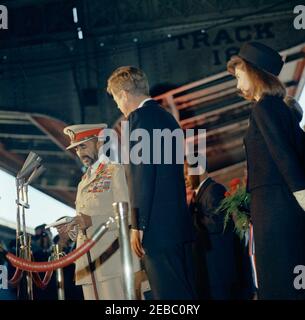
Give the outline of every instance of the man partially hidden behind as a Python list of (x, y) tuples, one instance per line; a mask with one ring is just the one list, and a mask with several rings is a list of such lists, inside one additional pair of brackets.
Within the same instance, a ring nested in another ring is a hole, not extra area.
[(216, 212), (224, 196), (226, 189), (223, 185), (213, 180), (206, 171), (201, 175), (188, 175), (187, 172), (188, 167), (185, 163), (185, 170), (187, 183), (194, 190), (194, 194), (190, 204), (190, 211), (192, 212), (196, 233), (196, 240), (194, 244), (194, 254), (196, 270), (196, 284), (200, 300), (201, 299), (224, 300), (252, 298), (250, 286), (252, 285), (250, 262), (245, 249), (234, 232), (233, 222), (230, 222), (224, 231), (224, 214), (219, 214)]
[[(193, 264), (191, 252), (191, 243), (193, 236), (191, 216), (187, 208), (183, 164), (178, 164), (175, 158), (177, 147), (174, 138), (172, 147), (166, 145), (160, 150), (155, 150), (153, 144), (153, 130), (157, 129), (173, 131), (180, 128), (174, 117), (160, 106), (157, 102), (150, 98), (148, 81), (144, 72), (134, 67), (127, 66), (116, 69), (108, 80), (108, 93), (112, 95), (119, 108), (129, 121), (130, 133), (135, 133), (135, 129), (145, 129), (150, 138), (150, 145), (146, 146), (150, 152), (148, 163), (134, 164), (132, 157), (127, 169), (127, 177), (129, 186), (132, 214), (132, 223), (131, 242), (134, 252), (143, 260), (152, 291), (154, 299), (194, 299)], [(164, 164), (164, 151), (171, 148), (173, 159), (172, 164)], [(159, 151), (161, 156), (161, 164), (153, 164), (154, 155), (157, 156)], [(139, 141), (131, 141), (129, 146), (132, 155), (132, 149)]]

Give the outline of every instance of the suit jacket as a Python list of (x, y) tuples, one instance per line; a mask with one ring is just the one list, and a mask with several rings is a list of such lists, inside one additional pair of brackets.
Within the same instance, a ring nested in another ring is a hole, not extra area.
[(248, 130), (245, 139), (245, 144), (247, 157), (248, 173), (248, 190), (250, 191), (258, 187), (266, 185), (281, 184), (287, 185), (291, 192), (305, 189), (305, 169), (304, 171), (305, 144), (304, 133), (299, 126), (295, 113), (285, 104), (281, 98), (274, 96), (266, 96), (253, 106)]
[(222, 233), (224, 226), (224, 215), (216, 213), (216, 211), (220, 203), (224, 196), (226, 189), (223, 185), (217, 183), (211, 178), (207, 178), (207, 180), (203, 183), (195, 197), (194, 202), (191, 206), (191, 210), (193, 215), (194, 223), (198, 230), (206, 229), (208, 233)]
[[(137, 164), (130, 163), (127, 168), (127, 175), (129, 187), (132, 212), (132, 228), (143, 230), (143, 246), (146, 250), (150, 250), (168, 247), (175, 244), (189, 241), (193, 239), (193, 233), (191, 216), (188, 210), (185, 187), (183, 164), (176, 164), (176, 151), (177, 147), (174, 138), (172, 146), (173, 164), (164, 164), (164, 147), (161, 151), (161, 164), (153, 164), (153, 159), (158, 153), (153, 147), (153, 129), (170, 130), (180, 129), (179, 125), (173, 116), (165, 110), (154, 100), (149, 100), (142, 107), (137, 109), (130, 114), (128, 118), (131, 132), (136, 129), (145, 128), (149, 134), (150, 140), (150, 163), (146, 164), (141, 163)], [(137, 141), (130, 141), (130, 151), (139, 142)]]
[[(76, 214), (79, 215), (81, 213), (91, 216), (92, 222), (92, 226), (87, 229), (88, 238), (92, 236), (98, 226), (106, 221), (110, 216), (114, 217), (114, 213), (112, 203), (122, 201), (129, 203), (129, 199), (128, 190), (125, 173), (123, 165), (108, 162), (102, 169), (100, 167), (89, 177), (86, 173), (83, 177), (78, 186), (76, 202)], [(98, 259), (105, 250), (115, 241), (118, 236), (118, 230), (114, 224), (90, 251), (91, 255), (92, 261), (96, 260), (95, 267), (96, 267), (95, 274), (97, 281), (103, 281), (110, 278), (121, 276), (122, 270), (120, 256), (120, 249), (116, 250), (102, 265)], [(76, 261), (76, 284), (80, 285), (92, 283), (86, 254)], [(77, 248), (86, 240), (81, 231), (78, 233)], [(139, 260), (133, 254), (134, 260), (134, 270), (137, 271), (140, 269)]]

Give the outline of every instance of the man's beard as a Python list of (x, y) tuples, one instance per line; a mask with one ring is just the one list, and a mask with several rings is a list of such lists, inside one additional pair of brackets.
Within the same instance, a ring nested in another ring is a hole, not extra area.
[[(83, 163), (86, 167), (89, 167), (95, 163), (97, 159), (94, 159), (89, 156), (85, 156), (81, 158), (81, 159)], [(86, 162), (83, 160), (87, 160)]]

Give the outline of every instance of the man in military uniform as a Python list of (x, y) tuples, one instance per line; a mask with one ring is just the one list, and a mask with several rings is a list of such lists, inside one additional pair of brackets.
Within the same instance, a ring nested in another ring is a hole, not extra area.
[[(103, 153), (99, 154), (99, 151), (104, 142), (103, 135), (103, 129), (107, 127), (105, 124), (83, 124), (69, 126), (64, 129), (64, 133), (70, 136), (71, 142), (67, 149), (75, 149), (77, 155), (87, 168), (87, 170), (78, 186), (76, 202), (76, 216), (72, 222), (63, 226), (58, 227), (59, 235), (73, 237), (73, 231), (76, 231), (78, 248), (85, 240), (87, 236), (91, 237), (98, 226), (106, 221), (110, 216), (114, 216), (112, 203), (124, 201), (129, 203), (128, 189), (123, 165), (111, 162)], [(122, 269), (117, 239), (118, 233), (114, 225), (99, 241), (90, 251), (90, 257), (85, 255), (76, 261), (76, 285), (82, 285), (85, 300), (102, 299), (124, 299), (122, 280)], [(139, 270), (139, 260), (134, 257), (134, 270)], [(93, 261), (94, 268), (90, 267), (89, 258)], [(77, 226), (78, 230), (74, 230)]]

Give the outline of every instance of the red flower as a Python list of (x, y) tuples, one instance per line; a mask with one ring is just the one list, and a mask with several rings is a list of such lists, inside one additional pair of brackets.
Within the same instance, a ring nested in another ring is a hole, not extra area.
[(240, 186), (241, 180), (239, 178), (235, 178), (231, 180), (229, 186), (230, 184), (230, 188), (235, 189), (236, 189), (239, 184)]
[(226, 191), (224, 195), (226, 197), (228, 197), (232, 194), (230, 192)]

